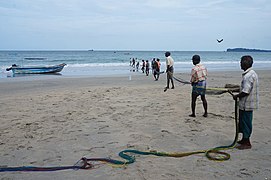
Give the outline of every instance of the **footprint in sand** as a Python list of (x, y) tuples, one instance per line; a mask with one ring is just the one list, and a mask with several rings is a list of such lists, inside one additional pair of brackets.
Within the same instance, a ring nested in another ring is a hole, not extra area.
[(253, 177), (248, 171), (246, 168), (242, 168), (244, 169), (240, 169), (240, 173), (243, 175), (244, 175), (248, 176)]
[(161, 132), (165, 132), (169, 134), (170, 134), (172, 133), (167, 130), (161, 130)]
[(99, 130), (101, 130), (105, 128), (109, 127), (109, 125), (104, 125), (106, 126), (99, 127)]
[(109, 132), (103, 131), (105, 132), (98, 132), (98, 134), (112, 134)]
[(226, 116), (219, 114), (212, 113), (208, 113), (209, 115), (221, 118), (225, 119), (229, 121), (230, 120), (235, 118), (232, 116)]

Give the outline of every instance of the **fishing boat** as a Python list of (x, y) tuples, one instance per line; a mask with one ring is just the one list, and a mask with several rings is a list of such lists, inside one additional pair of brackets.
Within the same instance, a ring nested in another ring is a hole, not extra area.
[(62, 64), (47, 66), (33, 66), (25, 67), (21, 67), (15, 64), (14, 64), (9, 68), (5, 69), (8, 71), (13, 70), (11, 71), (15, 74), (37, 74), (52, 73), (56, 73), (61, 72), (65, 65), (67, 64), (63, 63)]

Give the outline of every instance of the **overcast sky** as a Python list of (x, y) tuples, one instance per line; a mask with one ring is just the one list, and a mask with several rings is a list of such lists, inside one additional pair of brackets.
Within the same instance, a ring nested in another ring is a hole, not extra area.
[[(86, 50), (90, 49), (99, 50), (173, 50), (186, 51), (184, 50), (222, 51), (228, 48), (241, 47), (263, 49), (271, 49), (271, 0), (0, 0), (0, 50)], [(222, 38), (225, 40), (221, 43), (217, 43), (216, 39)]]

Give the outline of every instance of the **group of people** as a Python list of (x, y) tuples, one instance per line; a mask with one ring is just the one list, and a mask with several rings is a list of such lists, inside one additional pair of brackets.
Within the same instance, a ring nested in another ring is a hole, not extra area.
[[(160, 65), (161, 67), (160, 59), (158, 58), (153, 58), (152, 62), (151, 60), (151, 65), (152, 73), (154, 77), (154, 78), (156, 82), (159, 78), (160, 72)], [(150, 64), (148, 60), (144, 61), (146, 60), (142, 60), (142, 68), (141, 66), (142, 73), (146, 73), (146, 76), (148, 76), (150, 71)]]
[[(244, 72), (242, 75), (242, 80), (241, 84), (240, 93), (233, 95), (233, 99), (235, 100), (239, 99), (239, 133), (242, 133), (242, 139), (236, 143), (239, 144), (235, 147), (241, 150), (246, 149), (251, 149), (252, 146), (250, 141), (250, 137), (252, 133), (252, 128), (253, 110), (258, 108), (258, 77), (256, 72), (252, 69), (253, 59), (251, 56), (247, 55), (241, 57), (240, 64), (241, 68)], [(207, 70), (205, 66), (199, 62), (201, 61), (199, 54), (192, 57), (192, 62), (194, 66), (191, 71), (191, 77), (190, 82), (192, 87), (191, 100), (191, 106), (192, 114), (188, 115), (191, 117), (196, 117), (195, 110), (197, 97), (200, 96), (203, 104), (204, 112), (203, 117), (208, 117), (207, 106), (207, 101), (205, 96), (206, 90)], [(170, 52), (166, 52), (165, 55), (166, 59), (167, 73), (167, 85), (165, 90), (169, 88), (170, 81), (172, 85), (172, 89), (174, 89), (173, 74), (173, 66), (174, 62), (171, 56), (170, 57)]]
[(142, 65), (141, 69), (142, 73), (146, 73), (146, 77), (147, 76), (149, 75), (150, 65), (150, 64), (148, 60), (144, 61), (146, 60), (142, 60)]
[[(152, 69), (152, 73), (154, 77), (154, 80), (157, 81), (158, 81), (160, 73), (160, 69), (161, 65), (160, 60), (159, 58), (153, 58), (153, 59), (150, 64), (149, 60), (140, 60), (142, 61), (141, 68), (142, 73), (145, 73), (147, 77), (148, 75), (149, 77), (150, 69)], [(139, 65), (140, 67), (139, 60), (138, 62), (137, 58), (130, 58), (130, 66), (137, 69), (135, 70), (138, 71), (139, 69)]]
[(130, 65), (131, 67), (136, 68), (137, 72), (139, 68), (139, 62), (137, 58), (130, 58)]
[[(234, 100), (239, 100), (239, 133), (242, 133), (242, 139), (236, 143), (239, 144), (235, 147), (241, 150), (246, 149), (251, 149), (252, 146), (250, 141), (250, 137), (252, 133), (252, 128), (253, 110), (258, 109), (258, 77), (256, 72), (252, 68), (253, 62), (253, 58), (248, 55), (241, 57), (240, 64), (241, 68), (243, 71), (241, 84), (240, 93), (233, 95)], [(192, 113), (188, 116), (192, 117), (196, 117), (196, 111), (195, 113), (197, 99), (200, 95), (202, 101), (204, 112), (203, 117), (208, 117), (208, 104), (205, 96), (206, 92), (207, 80), (207, 69), (204, 65), (200, 63), (201, 59), (199, 55), (192, 55), (192, 62), (194, 66), (191, 71), (191, 77), (190, 82), (192, 87), (191, 98), (191, 109)], [(175, 88), (173, 79), (174, 67), (174, 61), (172, 57), (170, 51), (165, 53), (166, 60), (166, 64), (167, 84), (165, 88), (165, 92), (169, 87), (171, 82), (171, 89)], [(153, 75), (156, 81), (159, 79), (160, 69), (160, 59), (154, 57), (151, 64)], [(149, 74), (150, 65), (147, 59), (146, 61), (142, 60), (142, 73), (146, 73), (147, 77)], [(138, 60), (136, 66), (140, 66)], [(135, 63), (132, 60), (132, 67)]]
[[(250, 141), (250, 137), (252, 133), (252, 128), (253, 110), (258, 109), (258, 77), (256, 72), (252, 68), (253, 62), (253, 58), (248, 55), (241, 57), (240, 66), (243, 71), (241, 84), (240, 93), (233, 95), (234, 100), (239, 100), (239, 133), (242, 133), (242, 139), (236, 143), (239, 144), (235, 147), (241, 150), (246, 149), (251, 149), (252, 146)], [(207, 69), (204, 65), (200, 63), (201, 59), (199, 55), (192, 55), (192, 62), (194, 66), (191, 71), (191, 77), (190, 82), (192, 87), (191, 98), (191, 109), (192, 113), (188, 116), (192, 117), (196, 117), (196, 111), (195, 113), (197, 99), (200, 95), (202, 101), (204, 112), (203, 117), (208, 117), (208, 106), (207, 101), (205, 96), (206, 92), (207, 80)], [(165, 52), (166, 62), (167, 84), (164, 91), (168, 90), (171, 82), (171, 89), (175, 88), (173, 79), (174, 67), (174, 61), (172, 57), (170, 52)], [(156, 81), (159, 79), (160, 69), (160, 60), (153, 58), (151, 64), (152, 68), (154, 77)], [(141, 70), (148, 76), (150, 67), (148, 60), (142, 60), (142, 66)], [(132, 66), (134, 64), (132, 60)]]
[(152, 67), (152, 71), (155, 81), (158, 81), (160, 75), (160, 71), (161, 63), (159, 58), (153, 58), (152, 62), (151, 63)]

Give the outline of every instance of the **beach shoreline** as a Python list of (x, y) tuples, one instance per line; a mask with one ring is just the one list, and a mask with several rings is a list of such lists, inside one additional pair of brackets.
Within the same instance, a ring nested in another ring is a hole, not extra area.
[[(45, 74), (12, 74), (12, 72), (8, 72), (2, 73), (1, 77), (0, 78), (0, 83), (3, 82), (11, 82), (16, 81), (14, 82), (23, 81), (43, 80), (52, 79), (62, 79), (73, 78), (77, 79), (78, 78), (82, 79), (87, 78), (98, 78), (125, 77), (142, 76), (146, 75), (140, 71), (142, 70), (136, 71), (135, 69), (131, 68), (130, 70), (124, 70), (113, 72), (115, 73), (105, 71), (104, 73), (98, 72), (100, 73), (90, 72), (85, 71), (82, 73), (74, 73), (76, 74), (71, 73), (67, 73)], [(242, 73), (242, 71), (239, 67), (239, 69), (230, 69), (232, 68), (226, 69), (216, 69), (218, 68), (214, 69), (208, 70), (209, 73), (220, 73), (220, 72), (224, 73), (231, 72), (235, 73), (238, 72)], [(191, 70), (182, 70), (184, 69), (177, 68), (177, 70), (175, 70), (175, 74), (189, 74)], [(265, 68), (261, 67), (262, 68), (253, 68), (254, 70), (259, 71), (267, 71), (271, 69), (271, 67), (267, 66)]]
[[(155, 81), (151, 75), (147, 77), (141, 73), (135, 73), (135, 75), (119, 75), (107, 77), (71, 77), (61, 76), (29, 79), (25, 78), (13, 78), (0, 81), (1, 110), (0, 115), (1, 126), (0, 131), (0, 166), (47, 166), (72, 165), (82, 157), (108, 157), (119, 160), (118, 153), (125, 149), (135, 149), (144, 151), (155, 150), (165, 152), (185, 152), (206, 149), (222, 145), (229, 145), (233, 140), (235, 131), (234, 124), (234, 102), (230, 94), (212, 95), (207, 95), (209, 114), (208, 118), (202, 118), (203, 111), (201, 100), (197, 99), (196, 118), (189, 118), (191, 86), (181, 84), (175, 81), (176, 85), (174, 90), (163, 91), (166, 84), (165, 74), (161, 75), (159, 81)], [(69, 170), (54, 172), (26, 172), (0, 173), (0, 177), (4, 179), (119, 179), (263, 179), (271, 177), (271, 170), (270, 153), (271, 143), (269, 136), (271, 128), (270, 121), (271, 76), (269, 70), (256, 70), (259, 76), (260, 88), (260, 108), (254, 114), (252, 141), (252, 149), (242, 151), (234, 149), (226, 151), (231, 154), (231, 159), (220, 163), (208, 160), (204, 155), (197, 155), (180, 158), (146, 156), (136, 155), (136, 162), (123, 168), (115, 168), (102, 164), (99, 168), (85, 171), (81, 170), (77, 171)], [(234, 71), (208, 72), (208, 87), (222, 87), (226, 84), (240, 84), (242, 71)], [(189, 73), (176, 72), (175, 76), (189, 81)]]
[[(63, 77), (68, 78), (84, 78), (107, 77), (132, 76), (142, 75), (141, 67), (137, 70), (129, 66), (121, 66), (117, 68), (115, 66), (111, 67), (110, 66), (106, 67), (88, 67), (70, 68), (68, 64), (68, 66), (64, 68), (62, 72), (53, 74), (14, 74), (10, 71), (7, 71), (4, 69), (1, 70), (0, 78), (0, 82), (7, 81), (14, 79), (30, 80), (35, 79), (46, 79)], [(240, 62), (233, 62), (231, 65), (223, 66), (215, 64), (207, 64), (206, 66), (209, 72), (215, 72), (213, 73), (222, 72), (234, 72), (241, 71), (238, 66)], [(186, 64), (179, 64), (176, 62), (173, 70), (177, 73), (190, 73), (192, 67), (193, 67), (192, 63)], [(255, 70), (266, 71), (270, 69), (269, 63), (265, 66), (261, 65), (257, 67), (257, 62), (254, 68)], [(165, 70), (164, 62), (162, 62), (161, 72)]]

